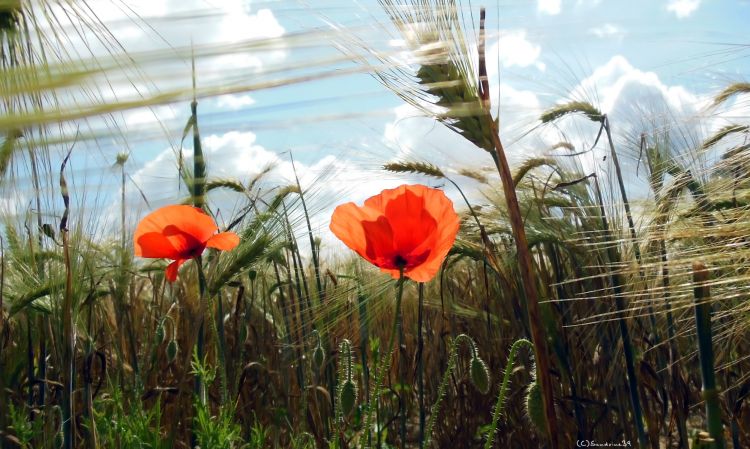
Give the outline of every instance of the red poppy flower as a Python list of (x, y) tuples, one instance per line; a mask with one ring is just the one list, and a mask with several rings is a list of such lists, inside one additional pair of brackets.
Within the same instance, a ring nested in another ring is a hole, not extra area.
[(385, 190), (379, 194), (366, 200), (362, 208), (351, 202), (338, 206), (334, 211), (330, 225), (331, 231), (348, 246), (364, 258), (397, 279), (401, 267), (406, 276), (418, 282), (426, 282), (433, 278), (453, 244), (459, 228), (459, 220), (452, 203), (441, 190), (419, 185), (404, 185), (394, 189)]
[(179, 267), (189, 259), (200, 256), (207, 247), (223, 250), (231, 250), (239, 244), (239, 238), (234, 232), (223, 232), (216, 234), (218, 227), (212, 218), (198, 208), (184, 205), (169, 205), (161, 208), (144, 217), (138, 225), (134, 234), (135, 256), (149, 258), (165, 258), (174, 260), (166, 269), (166, 277), (169, 282), (175, 282)]

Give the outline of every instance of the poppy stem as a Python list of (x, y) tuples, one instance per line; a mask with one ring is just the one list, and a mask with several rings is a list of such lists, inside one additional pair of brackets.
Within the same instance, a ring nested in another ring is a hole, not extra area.
[[(200, 255), (194, 259), (197, 265), (198, 275), (199, 297), (199, 315), (200, 325), (197, 336), (196, 351), (198, 360), (202, 363), (204, 356), (204, 343), (205, 335), (204, 326), (206, 313), (204, 300), (205, 296), (206, 284), (205, 276), (202, 267), (202, 259)], [(204, 393), (204, 388), (200, 374), (196, 374), (195, 385), (195, 393), (200, 399), (201, 404), (205, 405), (206, 399)]]
[(424, 372), (423, 349), (424, 345), (423, 334), (423, 319), (424, 297), (424, 283), (419, 283), (418, 292), (418, 329), (417, 370), (418, 396), (420, 412), (419, 415), (419, 435), (420, 449), (424, 448), (425, 424), (426, 417), (424, 399)]
[[(202, 255), (195, 259), (197, 264), (199, 285), (199, 291), (201, 306), (201, 331), (199, 341), (202, 345), (204, 341), (203, 328), (203, 323), (208, 319), (210, 330), (212, 337), (215, 341), (218, 361), (217, 366), (220, 381), (221, 403), (225, 403), (228, 397), (227, 378), (224, 344), (223, 325), (221, 335), (218, 326), (222, 324), (221, 322), (217, 323), (221, 318), (221, 314), (216, 314), (213, 297), (206, 294), (207, 284), (202, 262)], [(202, 397), (208, 397), (205, 386), (201, 392)], [(203, 348), (202, 346), (199, 354), (202, 362), (203, 352)], [(207, 403), (203, 398), (202, 403)]]
[[(403, 292), (403, 286), (406, 280), (404, 276), (404, 269), (402, 265), (399, 269), (399, 278), (397, 285), (396, 305), (392, 327), (386, 351), (378, 361), (378, 368), (376, 372), (375, 383), (371, 396), (368, 401), (364, 424), (365, 436), (363, 445), (364, 449), (369, 449), (371, 440), (371, 431), (373, 404), (379, 403), (380, 391), (384, 376), (388, 373), (392, 356), (395, 337), (399, 332), (401, 308), (401, 304)], [(377, 435), (378, 447), (380, 447), (381, 435), (381, 430), (378, 425)]]

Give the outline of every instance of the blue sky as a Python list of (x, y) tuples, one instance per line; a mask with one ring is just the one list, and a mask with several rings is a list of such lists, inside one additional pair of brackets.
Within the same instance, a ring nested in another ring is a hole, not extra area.
[[(190, 49), (191, 41), (198, 50), (198, 86), (217, 88), (250, 87), (253, 91), (199, 100), (200, 121), (211, 176), (247, 180), (269, 162), (278, 166), (268, 180), (268, 188), (292, 181), (288, 150), (293, 151), (304, 186), (311, 189), (318, 230), (324, 231), (333, 206), (344, 201), (359, 201), (387, 187), (414, 180), (384, 173), (377, 168), (389, 160), (406, 158), (427, 160), (454, 174), (462, 167), (491, 168), (489, 157), (430, 119), (420, 117), (339, 49), (347, 37), (355, 36), (368, 47), (381, 51), (392, 51), (396, 35), (376, 1), (200, 0), (96, 0), (91, 5), (127, 50), (135, 55)], [(559, 129), (544, 129), (519, 139), (536, 125), (540, 111), (566, 99), (586, 99), (609, 113), (616, 130), (637, 132), (633, 110), (668, 111), (701, 134), (724, 124), (724, 116), (711, 112), (711, 122), (706, 122), (706, 105), (711, 96), (731, 82), (747, 80), (750, 67), (750, 46), (746, 32), (750, 1), (686, 0), (511, 0), (487, 4), (488, 60), (495, 105), (499, 86), (502, 135), (514, 164), (566, 136), (579, 146), (593, 141), (596, 131), (585, 124), (563, 123)], [(74, 161), (77, 168), (93, 171), (106, 191), (101, 198), (118, 194), (116, 171), (106, 169), (119, 151), (130, 151), (128, 172), (154, 204), (145, 205), (131, 187), (129, 194), (134, 221), (150, 208), (179, 201), (175, 154), (189, 110), (188, 100), (124, 113), (116, 117), (127, 132), (125, 140), (113, 137), (88, 144), (97, 149)], [(134, 85), (147, 96), (190, 84), (190, 64), (184, 54), (144, 64), (135, 80), (125, 77), (114, 83), (110, 95), (125, 98), (137, 96)], [(317, 73), (326, 78), (276, 88), (256, 89), (261, 82)], [(478, 17), (479, 2), (461, 2), (466, 19)], [(747, 101), (732, 105), (731, 115), (747, 118)], [(231, 211), (233, 199), (223, 196), (224, 208)], [(205, 56), (211, 48), (229, 54)]]

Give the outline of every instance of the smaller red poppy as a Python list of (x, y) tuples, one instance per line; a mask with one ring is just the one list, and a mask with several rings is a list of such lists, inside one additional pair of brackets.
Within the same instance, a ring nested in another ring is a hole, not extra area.
[(185, 205), (171, 205), (160, 208), (143, 218), (137, 227), (134, 236), (135, 256), (147, 258), (164, 258), (173, 260), (166, 269), (166, 278), (170, 283), (176, 280), (179, 267), (188, 260), (200, 256), (207, 247), (222, 250), (231, 250), (239, 244), (239, 238), (234, 232), (222, 232), (217, 234), (218, 227), (212, 218), (199, 208)]
[(394, 278), (398, 278), (401, 272), (416, 282), (427, 282), (435, 276), (453, 244), (459, 229), (459, 218), (450, 199), (440, 190), (421, 185), (403, 185), (397, 188), (385, 190), (365, 201), (363, 207), (352, 203), (342, 204), (335, 209), (329, 227), (335, 235), (361, 256)]

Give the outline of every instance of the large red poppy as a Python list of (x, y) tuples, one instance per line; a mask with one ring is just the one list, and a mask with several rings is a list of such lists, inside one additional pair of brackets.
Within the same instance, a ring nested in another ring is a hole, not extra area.
[(397, 188), (386, 190), (366, 200), (361, 208), (353, 203), (342, 204), (335, 209), (330, 224), (331, 231), (348, 246), (364, 258), (397, 279), (402, 268), (405, 275), (418, 282), (426, 282), (433, 278), (453, 244), (459, 228), (459, 218), (450, 199), (440, 190), (420, 185), (404, 185)]
[(234, 232), (222, 232), (217, 234), (218, 227), (212, 218), (198, 208), (184, 205), (169, 205), (161, 208), (144, 217), (137, 226), (134, 237), (135, 255), (139, 257), (150, 258), (164, 258), (174, 260), (166, 269), (166, 279), (172, 283), (176, 280), (179, 266), (191, 258), (199, 257), (207, 247), (223, 250), (231, 250), (239, 244), (239, 238)]

